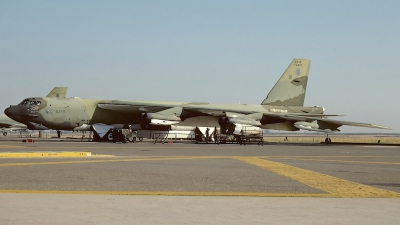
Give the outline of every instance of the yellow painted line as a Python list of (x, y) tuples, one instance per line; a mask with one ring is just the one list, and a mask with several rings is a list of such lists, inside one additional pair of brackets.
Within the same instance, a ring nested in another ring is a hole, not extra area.
[(369, 164), (376, 164), (393, 165), (400, 165), (400, 161), (399, 163), (393, 162), (379, 162), (367, 161), (349, 160), (338, 160), (320, 159), (315, 159), (301, 158), (283, 157), (274, 157), (274, 159), (291, 160), (307, 161), (311, 161), (328, 162), (334, 162), (351, 163)]
[(46, 190), (0, 190), (0, 193), (10, 193), (33, 194), (70, 194), (93, 195), (140, 195), (177, 196), (231, 196), (254, 197), (337, 197), (330, 194), (318, 194), (296, 193), (276, 193), (242, 192), (174, 192), (156, 191), (152, 192), (142, 191), (68, 191)]
[(4, 152), (0, 153), (0, 158), (30, 158), (49, 157), (86, 157), (91, 156), (91, 152)]
[(214, 157), (206, 157), (200, 156), (202, 157), (160, 157), (140, 158), (120, 159), (114, 159), (94, 160), (89, 160), (69, 161), (49, 162), (37, 162), (17, 163), (6, 163), (0, 164), (0, 167), (15, 166), (26, 166), (43, 165), (47, 165), (68, 164), (74, 164), (95, 163), (103, 163), (124, 162), (145, 161), (153, 161), (172, 160), (176, 160), (195, 159), (199, 159), (216, 158)]
[(361, 184), (356, 183), (346, 180), (335, 177), (296, 167), (280, 163), (262, 159), (254, 157), (234, 157), (239, 160), (262, 168), (297, 181), (306, 185), (329, 193), (334, 196), (339, 197), (366, 197), (389, 198), (400, 198), (400, 193), (395, 192), (377, 188)]

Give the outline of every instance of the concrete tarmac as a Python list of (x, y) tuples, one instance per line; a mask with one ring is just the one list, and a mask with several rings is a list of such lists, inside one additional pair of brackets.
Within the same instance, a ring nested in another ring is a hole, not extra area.
[(177, 143), (171, 144), (154, 144), (150, 142), (123, 144), (84, 142), (45, 142), (25, 143), (9, 142), (0, 142), (0, 153), (9, 152), (91, 152), (91, 157), (0, 158), (0, 224), (194, 224), (294, 224), (397, 224), (400, 219), (400, 147), (394, 146), (338, 145), (304, 144), (300, 145), (284, 144), (257, 146), (198, 144)]
[(120, 225), (131, 224), (226, 224), (234, 225), (253, 224), (318, 225), (322, 224), (343, 225), (355, 224), (370, 225), (382, 224), (389, 225), (397, 225), (399, 221), (400, 199), (357, 199), (301, 198), (285, 198), (223, 197), (217, 196), (213, 197), (173, 196), (122, 196), (100, 195), (54, 195), (32, 194), (0, 194), (0, 220), (1, 224), (18, 225), (34, 224), (47, 225), (82, 224), (94, 224), (101, 225), (116, 224)]

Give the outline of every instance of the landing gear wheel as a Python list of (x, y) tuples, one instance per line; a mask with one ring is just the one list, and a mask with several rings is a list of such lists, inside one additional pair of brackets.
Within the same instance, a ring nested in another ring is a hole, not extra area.
[(331, 139), (330, 138), (326, 138), (325, 141), (326, 144), (330, 144), (331, 143)]
[(114, 142), (112, 132), (107, 135), (107, 140), (111, 142), (112, 140), (115, 144), (117, 142)]
[(7, 132), (3, 132), (3, 136), (7, 136)]

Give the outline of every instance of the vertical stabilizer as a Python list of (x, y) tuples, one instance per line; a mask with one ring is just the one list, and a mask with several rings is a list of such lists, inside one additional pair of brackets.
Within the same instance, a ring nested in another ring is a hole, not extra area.
[(310, 60), (306, 59), (295, 58), (283, 74), (275, 85), (261, 104), (262, 105), (288, 106), (303, 106), (304, 102), (307, 84), (310, 64)]
[(66, 98), (67, 88), (68, 87), (54, 87), (53, 90), (45, 97), (56, 98)]

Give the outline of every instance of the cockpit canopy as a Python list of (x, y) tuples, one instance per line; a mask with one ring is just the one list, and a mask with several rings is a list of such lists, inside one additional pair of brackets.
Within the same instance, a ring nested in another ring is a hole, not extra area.
[(40, 105), (41, 103), (41, 101), (39, 101), (34, 98), (26, 98), (28, 99), (24, 99), (21, 103), (18, 104), (21, 105)]

